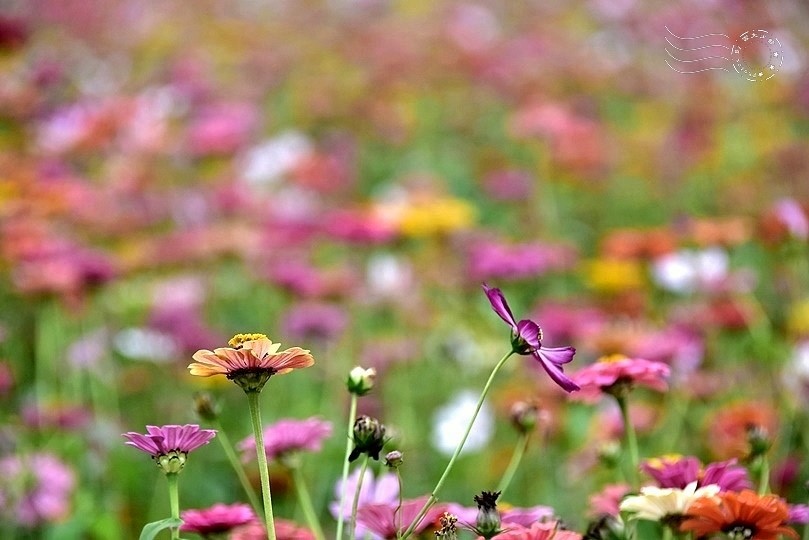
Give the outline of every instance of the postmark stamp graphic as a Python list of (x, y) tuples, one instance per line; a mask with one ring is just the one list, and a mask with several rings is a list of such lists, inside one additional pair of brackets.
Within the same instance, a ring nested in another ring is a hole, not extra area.
[(746, 31), (739, 35), (735, 40), (726, 34), (714, 33), (695, 36), (680, 36), (665, 27), (668, 34), (665, 38), (666, 44), (665, 51), (669, 57), (664, 61), (674, 71), (684, 74), (693, 74), (713, 70), (731, 71), (731, 66), (738, 75), (752, 82), (767, 80), (773, 77), (783, 63), (783, 48), (779, 40), (768, 31), (759, 29)]

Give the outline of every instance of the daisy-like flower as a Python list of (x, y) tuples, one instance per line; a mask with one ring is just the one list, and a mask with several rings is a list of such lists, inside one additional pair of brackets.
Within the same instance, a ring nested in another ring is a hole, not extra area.
[(670, 375), (670, 368), (666, 364), (639, 358), (631, 358), (617, 354), (604, 357), (573, 375), (573, 379), (582, 389), (576, 397), (586, 401), (595, 401), (604, 393), (615, 395), (624, 395), (635, 386), (641, 386), (662, 392), (668, 389), (667, 380)]
[[(304, 420), (290, 419), (283, 419), (265, 428), (263, 432), (264, 449), (268, 459), (283, 459), (291, 454), (303, 451), (317, 452), (321, 449), (323, 441), (332, 435), (332, 423), (316, 417), (312, 417)], [(244, 459), (254, 456), (256, 447), (255, 437), (249, 436), (237, 445), (239, 450), (243, 452)]]
[(193, 354), (194, 362), (188, 366), (190, 373), (197, 376), (208, 377), (221, 374), (234, 381), (246, 392), (259, 392), (272, 375), (287, 373), (295, 369), (310, 367), (315, 363), (310, 351), (295, 347), (280, 351), (280, 343), (274, 343), (263, 334), (238, 334), (229, 341), (230, 347), (217, 348), (213, 351), (202, 349)]
[(127, 439), (125, 443), (151, 455), (159, 467), (167, 474), (180, 472), (184, 467), (188, 453), (210, 442), (216, 434), (216, 430), (201, 429), (197, 424), (188, 424), (184, 425), (146, 426), (147, 434), (130, 432), (121, 435)]
[(194, 532), (206, 538), (213, 535), (219, 535), (230, 532), (236, 528), (251, 523), (257, 519), (250, 505), (239, 503), (228, 505), (219, 503), (205, 509), (195, 509), (183, 511), (181, 515), (183, 523), (180, 527), (181, 532)]
[(724, 492), (715, 497), (701, 499), (694, 502), (689, 509), (687, 519), (679, 526), (682, 532), (693, 532), (695, 536), (701, 538), (720, 533), (733, 540), (749, 539), (764, 540), (776, 540), (784, 536), (797, 539), (799, 534), (785, 524), (789, 521), (789, 509), (787, 503), (775, 495), (766, 495), (760, 496), (749, 489), (739, 492)]
[[(401, 509), (397, 512), (398, 503), (367, 504), (359, 508), (357, 512), (357, 523), (377, 537), (387, 540), (397, 539), (397, 532), (401, 533), (403, 529), (413, 522), (428, 499), (426, 496), (416, 499), (402, 501)], [(434, 523), (438, 517), (443, 514), (444, 508), (439, 505), (431, 507), (412, 533), (416, 535)]]
[(491, 305), (496, 314), (511, 327), (511, 341), (514, 352), (521, 355), (529, 355), (534, 357), (546, 371), (553, 381), (568, 392), (579, 390), (579, 385), (564, 374), (563, 365), (572, 361), (575, 354), (575, 348), (569, 346), (551, 348), (542, 346), (542, 330), (535, 322), (525, 319), (517, 322), (514, 317), (506, 300), (500, 289), (489, 287), (485, 282), (482, 286)]
[(673, 488), (660, 488), (649, 486), (641, 488), (641, 495), (627, 497), (620, 503), (619, 507), (622, 512), (628, 512), (632, 514), (631, 519), (639, 519), (659, 522), (676, 527), (696, 501), (716, 495), (719, 491), (719, 487), (714, 485), (698, 488), (696, 482), (692, 482), (683, 489)]
[(695, 480), (699, 486), (718, 485), (721, 491), (740, 491), (744, 489), (748, 489), (752, 486), (747, 469), (737, 464), (737, 460), (733, 459), (726, 461), (712, 463), (704, 467), (696, 457), (690, 456), (668, 455), (657, 458), (650, 459), (641, 464), (640, 469), (654, 479), (660, 488), (683, 488)]

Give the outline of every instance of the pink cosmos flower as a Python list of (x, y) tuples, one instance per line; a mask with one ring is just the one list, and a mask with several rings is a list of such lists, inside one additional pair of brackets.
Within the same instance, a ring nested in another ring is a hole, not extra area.
[(554, 381), (567, 392), (579, 391), (579, 385), (564, 375), (563, 365), (572, 361), (575, 354), (575, 347), (560, 347), (550, 348), (541, 346), (542, 331), (536, 323), (528, 319), (516, 322), (504, 296), (499, 288), (492, 288), (484, 283), (483, 288), (495, 313), (512, 328), (512, 345), (514, 352), (523, 355), (531, 355), (536, 359)]
[(201, 429), (197, 424), (188, 424), (184, 425), (165, 425), (161, 427), (147, 425), (147, 435), (131, 432), (121, 435), (129, 440), (125, 443), (151, 455), (161, 469), (167, 474), (180, 472), (184, 466), (188, 453), (210, 442), (216, 434), (216, 430)]
[(257, 519), (254, 512), (250, 506), (242, 503), (227, 505), (219, 503), (206, 509), (182, 511), (181, 517), (184, 523), (180, 527), (181, 532), (193, 532), (202, 536), (226, 533), (240, 526), (248, 524)]
[[(283, 419), (265, 428), (263, 433), (264, 447), (269, 460), (276, 459), (292, 452), (305, 451), (316, 452), (321, 449), (322, 442), (332, 434), (332, 423), (315, 417), (304, 420), (290, 419)], [(243, 452), (243, 459), (255, 455), (255, 436), (249, 436), (237, 445), (239, 450)]]
[(631, 358), (621, 355), (611, 355), (613, 356), (602, 357), (599, 361), (584, 368), (575, 374), (572, 379), (582, 388), (577, 397), (586, 401), (595, 401), (603, 394), (615, 390), (617, 384), (625, 384), (631, 387), (638, 386), (647, 387), (657, 391), (664, 392), (668, 389), (667, 380), (670, 374), (670, 368), (665, 364), (638, 358)]
[[(429, 497), (422, 497), (417, 499), (406, 500), (402, 502), (401, 510), (397, 513), (398, 502), (386, 504), (382, 503), (365, 505), (359, 508), (357, 514), (357, 523), (363, 526), (376, 536), (386, 540), (391, 540), (397, 538), (397, 532), (403, 532), (416, 517)], [(422, 531), (431, 526), (434, 521), (444, 512), (444, 506), (436, 505), (430, 509), (414, 530), (413, 534), (417, 535)]]
[(492, 540), (581, 540), (582, 536), (578, 533), (559, 529), (559, 524), (556, 522), (536, 522), (527, 527), (522, 525), (513, 524), (504, 522), (503, 527), (504, 531), (494, 536)]
[[(375, 478), (372, 471), (366, 469), (360, 491), (358, 508), (368, 505), (377, 504), (394, 505), (398, 504), (399, 486), (396, 474), (388, 472), (384, 473)], [(343, 520), (348, 520), (352, 515), (351, 502), (354, 495), (359, 478), (361, 469), (357, 467), (346, 480), (345, 485), (340, 482), (336, 485), (334, 492), (335, 500), (328, 506), (333, 517), (337, 518), (341, 515)], [(364, 527), (358, 523), (355, 532), (355, 538), (362, 539), (368, 534), (373, 538), (379, 538), (373, 535)], [(345, 493), (344, 508), (340, 509), (341, 493)]]
[[(538, 505), (538, 506), (522, 508), (518, 507), (510, 507), (498, 510), (500, 517), (502, 523), (508, 523), (524, 527), (529, 527), (536, 522), (552, 518), (555, 514), (554, 509), (548, 506)], [(457, 517), (460, 524), (475, 524), (479, 510), (477, 506), (471, 507), (467, 507), (454, 503), (449, 503), (446, 507), (447, 512)]]
[(0, 476), (3, 480), (0, 484), (0, 518), (28, 527), (33, 527), (60, 520), (68, 516), (70, 509), (70, 500), (75, 484), (75, 476), (72, 470), (55, 456), (47, 453), (37, 453), (29, 455), (12, 455), (0, 459)]

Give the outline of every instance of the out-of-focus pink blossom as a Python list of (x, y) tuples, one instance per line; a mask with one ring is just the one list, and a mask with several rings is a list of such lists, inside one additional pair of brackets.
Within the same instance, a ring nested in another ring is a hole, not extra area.
[(601, 491), (590, 496), (588, 513), (594, 517), (605, 515), (618, 516), (620, 512), (619, 504), (623, 497), (631, 492), (632, 488), (627, 484), (620, 483), (618, 484), (610, 484), (603, 487)]
[(340, 305), (332, 303), (316, 302), (305, 302), (293, 306), (281, 317), (285, 335), (296, 341), (321, 340), (333, 340), (340, 336), (348, 324), (348, 315)]
[(6, 520), (27, 527), (33, 527), (59, 521), (68, 517), (70, 512), (70, 500), (75, 484), (75, 475), (71, 469), (54, 455), (47, 453), (35, 453), (28, 455), (11, 455), (0, 459), (0, 477), (4, 478), (0, 485), (0, 513)]
[(507, 201), (517, 201), (527, 199), (532, 193), (534, 186), (534, 180), (528, 172), (515, 169), (507, 169), (494, 171), (486, 175), (483, 179), (483, 188), (490, 197), (496, 200)]
[(527, 526), (519, 524), (515, 524), (503, 521), (503, 532), (494, 536), (492, 540), (582, 540), (582, 535), (572, 531), (561, 529), (559, 523), (555, 522), (535, 522)]
[(253, 510), (249, 505), (239, 503), (230, 505), (219, 503), (205, 509), (191, 509), (183, 511), (181, 515), (183, 523), (180, 527), (181, 532), (192, 532), (206, 537), (210, 535), (227, 533), (240, 526), (249, 524), (257, 519)]
[(250, 105), (243, 103), (220, 103), (214, 105), (210, 105), (200, 110), (188, 127), (188, 138), (187, 143), (189, 151), (195, 155), (220, 155), (232, 153), (245, 146), (257, 121), (256, 111)]
[[(288, 520), (276, 518), (274, 519), (276, 538), (278, 540), (315, 540), (314, 534), (308, 529)], [(249, 524), (235, 528), (229, 537), (229, 540), (265, 540), (267, 537), (267, 532), (263, 524), (258, 520)]]
[[(360, 490), (358, 507), (374, 504), (382, 504), (387, 505), (398, 503), (399, 485), (395, 474), (388, 472), (382, 473), (376, 479), (370, 470), (366, 470)], [(352, 512), (352, 506), (350, 502), (354, 496), (359, 478), (360, 469), (356, 468), (347, 479), (344, 486), (340, 481), (335, 487), (335, 500), (329, 506), (332, 516), (336, 518), (341, 515), (344, 520), (348, 520)], [(363, 538), (366, 533), (371, 533), (358, 522), (355, 535), (357, 539)], [(345, 494), (345, 505), (341, 513), (340, 506), (341, 494)]]
[[(283, 419), (265, 428), (263, 433), (264, 447), (268, 459), (278, 459), (289, 453), (305, 451), (310, 452), (316, 452), (320, 450), (324, 440), (332, 435), (332, 423), (316, 417), (312, 417), (304, 420), (290, 419)], [(251, 436), (241, 441), (237, 446), (243, 454), (243, 459), (249, 459), (255, 455), (255, 438)]]
[(606, 392), (612, 391), (616, 384), (625, 384), (631, 387), (638, 386), (646, 387), (664, 393), (668, 388), (667, 380), (670, 374), (670, 368), (662, 363), (639, 358), (631, 358), (621, 355), (605, 357), (572, 375), (573, 379), (582, 389), (575, 397), (587, 401), (595, 401)]
[[(357, 523), (360, 524), (376, 538), (391, 540), (397, 538), (397, 532), (403, 532), (417, 516), (427, 500), (426, 496), (417, 499), (403, 500), (400, 510), (398, 502), (392, 503), (377, 503), (362, 505), (357, 512)], [(429, 509), (424, 517), (414, 529), (413, 534), (417, 534), (431, 526), (437, 517), (443, 513), (444, 507), (439, 504)]]
[(511, 245), (486, 241), (473, 244), (469, 250), (469, 275), (471, 281), (483, 281), (497, 279), (513, 280), (539, 277), (547, 272), (558, 271), (570, 268), (575, 264), (577, 257), (575, 250), (568, 246), (547, 244), (535, 242)]

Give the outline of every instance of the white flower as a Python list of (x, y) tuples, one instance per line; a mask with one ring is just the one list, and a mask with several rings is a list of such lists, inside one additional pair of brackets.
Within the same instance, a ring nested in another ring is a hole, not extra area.
[[(453, 396), (450, 402), (438, 409), (434, 416), (432, 438), (433, 445), (443, 454), (450, 455), (454, 452), (462, 437), (466, 428), (474, 413), (479, 397), (477, 393), (470, 390), (464, 390)], [(494, 429), (494, 418), (490, 407), (484, 404), (478, 415), (464, 447), (463, 452), (479, 450), (487, 445), (492, 437)]]
[(632, 518), (654, 521), (659, 521), (669, 516), (678, 516), (686, 514), (693, 502), (704, 497), (714, 497), (720, 490), (719, 485), (711, 485), (698, 488), (696, 481), (687, 485), (685, 489), (671, 488), (661, 488), (650, 486), (641, 488), (641, 495), (627, 497), (619, 505), (620, 510), (633, 513)]
[(652, 267), (652, 275), (656, 284), (665, 289), (674, 292), (684, 294), (707, 289), (724, 281), (728, 276), (729, 259), (727, 253), (719, 248), (712, 248), (699, 251), (683, 250), (665, 255), (655, 260)]

